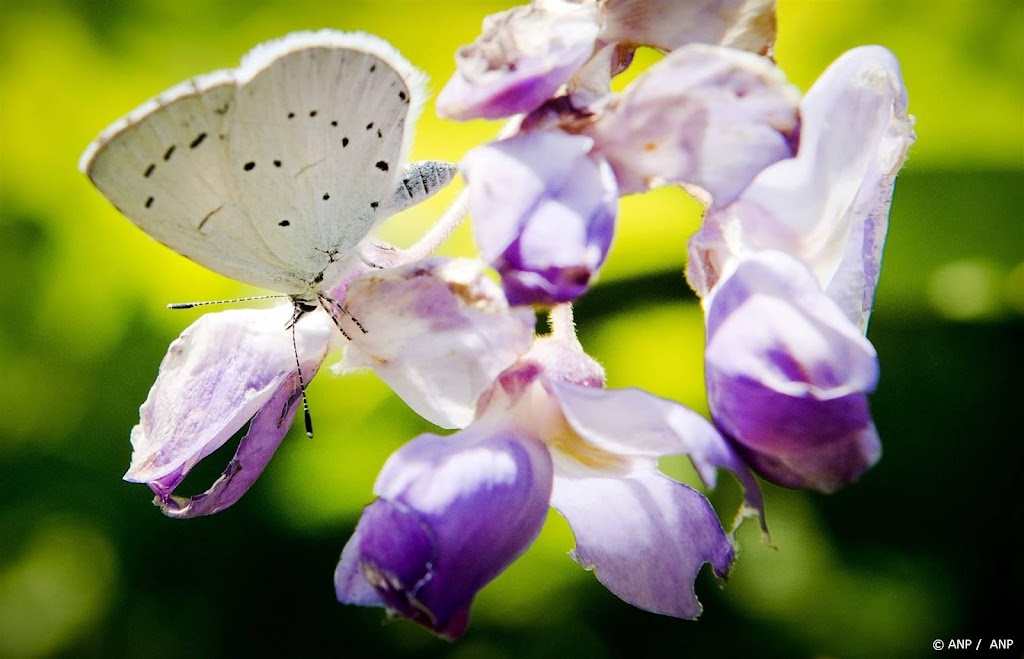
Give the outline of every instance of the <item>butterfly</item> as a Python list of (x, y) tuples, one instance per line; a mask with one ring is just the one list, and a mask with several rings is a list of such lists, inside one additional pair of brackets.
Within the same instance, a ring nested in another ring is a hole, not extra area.
[(359, 263), (360, 249), (371, 229), (384, 219), (431, 196), (454, 178), (455, 165), (437, 160), (406, 164), (415, 121), (425, 98), (425, 78), (387, 42), (370, 34), (323, 31), (294, 33), (254, 47), (236, 68), (198, 76), (169, 89), (109, 126), (85, 150), (78, 166), (110, 202), (145, 233), (186, 257), (227, 277), (290, 296), (296, 305), (296, 317), (321, 305), (330, 310), (328, 291)]

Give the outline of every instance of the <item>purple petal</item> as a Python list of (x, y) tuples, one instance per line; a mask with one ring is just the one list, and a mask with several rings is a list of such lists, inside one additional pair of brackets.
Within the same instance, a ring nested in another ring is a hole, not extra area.
[(676, 50), (635, 80), (603, 116), (588, 130), (598, 149), (612, 165), (623, 195), (670, 183), (685, 183), (701, 187), (719, 204), (729, 203), (764, 167), (793, 155), (799, 93), (767, 59), (727, 48), (695, 44)]
[(880, 449), (867, 404), (867, 394), (877, 385), (877, 357), (871, 344), (819, 288), (812, 274), (796, 260), (781, 253), (766, 252), (743, 260), (733, 274), (720, 283), (709, 304), (706, 374), (711, 413), (720, 429), (735, 442), (755, 469), (769, 480), (787, 486), (830, 492), (855, 479), (878, 459)]
[(718, 203), (709, 210), (701, 230), (691, 240), (687, 280), (704, 297), (733, 261), (755, 250), (779, 250), (798, 257), (812, 269), (821, 287), (843, 308), (848, 318), (863, 329), (866, 325), (876, 286), (894, 180), (913, 138), (912, 120), (906, 113), (907, 100), (897, 61), (887, 50), (876, 46), (858, 48), (843, 55), (818, 79), (801, 104), (802, 125), (799, 152), (795, 158), (780, 162), (762, 171), (736, 201), (728, 206)]
[[(422, 434), (390, 457), (374, 486), (379, 499), (367, 508), (343, 554), (335, 575), (338, 600), (359, 605), (380, 603), (444, 636), (454, 638), (465, 632), (469, 608), (478, 590), (494, 578), (530, 545), (543, 524), (551, 492), (552, 469), (547, 449), (534, 439), (517, 437), (512, 429), (479, 430), (472, 427), (448, 437)], [(369, 594), (368, 585), (376, 592), (376, 598)]]
[(587, 570), (594, 570), (599, 581), (620, 598), (633, 605), (657, 613), (690, 619), (700, 615), (701, 607), (694, 592), (694, 582), (702, 565), (709, 562), (720, 577), (726, 575), (734, 557), (734, 549), (709, 502), (697, 492), (652, 470), (633, 473), (625, 477), (573, 476), (556, 475), (552, 504), (568, 521), (577, 542), (572, 557)]
[(592, 141), (586, 137), (541, 131), (524, 134), (477, 148), (468, 154), (461, 165), (468, 185), (476, 240), (481, 253), (500, 273), (507, 298), (511, 304), (551, 304), (575, 299), (586, 290), (610, 248), (617, 208), (617, 191), (613, 176), (606, 162), (590, 155)]
[(602, 29), (600, 37), (603, 42), (622, 42), (647, 45), (671, 51), (689, 43), (717, 44), (766, 55), (771, 50), (776, 33), (775, 0), (670, 0), (606, 0), (602, 5)]
[[(220, 478), (204, 493), (186, 498), (168, 495), (155, 497), (154, 503), (160, 507), (166, 516), (177, 518), (190, 518), (214, 514), (234, 504), (248, 490), (261, 474), (290, 428), (300, 399), (298, 377), (294, 375), (287, 379), (254, 417), (234, 456)], [(309, 378), (316, 371), (303, 371)]]
[(461, 120), (477, 118), (496, 119), (530, 111), (554, 94), (589, 58), (594, 50), (598, 27), (595, 14), (590, 8), (575, 3), (554, 1), (542, 5), (522, 6), (485, 18), (482, 35), (472, 44), (459, 49), (456, 56), (457, 71), (438, 95), (437, 109), (440, 116)]
[[(278, 396), (295, 375), (295, 352), (290, 331), (284, 330), (293, 309), (289, 305), (267, 310), (235, 310), (203, 315), (172, 344), (160, 368), (160, 374), (140, 412), (140, 422), (132, 431), (133, 457), (125, 481), (148, 483), (164, 501), (197, 462), (218, 448), (263, 408), (273, 408), (280, 417), (285, 405)], [(305, 316), (296, 327), (296, 345), (306, 381), (312, 378), (324, 358), (333, 329), (325, 314), (320, 312)], [(263, 444), (267, 430), (258, 428), (250, 444)]]
[(747, 507), (758, 514), (764, 528), (764, 509), (761, 491), (749, 470), (733, 448), (706, 419), (676, 402), (660, 398), (641, 389), (599, 389), (552, 381), (550, 387), (571, 427), (588, 446), (580, 447), (582, 456), (596, 456), (605, 454), (651, 458), (680, 454), (689, 456), (705, 485), (713, 489), (716, 483), (716, 468), (726, 468), (733, 472), (743, 485)]
[(495, 377), (529, 349), (534, 337), (535, 317), (530, 309), (510, 309), (499, 287), (486, 277), (479, 261), (435, 259), (403, 267), (371, 272), (351, 283), (345, 305), (367, 331), (353, 335), (340, 368), (371, 367), (416, 412), (441, 427), (465, 427), (472, 420), (478, 397), (493, 382)]

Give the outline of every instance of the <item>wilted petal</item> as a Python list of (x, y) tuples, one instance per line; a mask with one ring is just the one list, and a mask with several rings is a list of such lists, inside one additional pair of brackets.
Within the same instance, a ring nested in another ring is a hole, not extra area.
[[(154, 501), (168, 517), (189, 518), (213, 514), (231, 506), (249, 489), (261, 474), (290, 428), (301, 397), (297, 375), (293, 374), (291, 378), (286, 379), (270, 399), (253, 418), (247, 433), (240, 442), (238, 449), (220, 478), (204, 493), (185, 498), (171, 495), (166, 497), (157, 496)], [(304, 370), (311, 377), (316, 369)]]
[(601, 3), (602, 21), (601, 40), (605, 42), (621, 42), (653, 46), (666, 50), (673, 50), (689, 43), (716, 44), (762, 54), (770, 52), (776, 36), (775, 0), (605, 0)]
[(366, 509), (336, 571), (336, 589), (340, 601), (357, 604), (378, 604), (365, 588), (369, 584), (386, 606), (442, 635), (455, 638), (464, 632), (470, 605), (478, 590), (504, 570), (533, 541), (543, 524), (551, 492), (552, 470), (548, 451), (536, 440), (517, 437), (512, 431), (498, 428), (487, 431), (472, 427), (449, 437), (421, 435), (389, 457), (374, 489), (379, 498)]
[(617, 190), (611, 170), (603, 159), (591, 156), (592, 139), (555, 132), (538, 131), (520, 135), (474, 149), (463, 159), (462, 170), (468, 186), (476, 240), (481, 253), (500, 273), (507, 298), (511, 304), (550, 304), (572, 300), (584, 293), (607, 254), (612, 239), (617, 208)]
[(802, 125), (799, 152), (795, 158), (779, 162), (760, 173), (735, 202), (727, 206), (717, 203), (708, 213), (701, 229), (691, 241), (687, 278), (700, 295), (705, 296), (734, 260), (759, 250), (779, 250), (796, 256), (812, 269), (820, 285), (842, 307), (850, 321), (864, 329), (874, 296), (895, 177), (913, 140), (912, 120), (906, 113), (907, 99), (897, 62), (890, 52), (876, 45), (851, 50), (834, 62), (813, 86), (801, 104)]
[(438, 95), (437, 110), (442, 117), (463, 120), (478, 118), (494, 119), (530, 111), (554, 94), (593, 54), (598, 28), (593, 7), (570, 2), (552, 1), (519, 7), (485, 18), (482, 35), (471, 45), (460, 48), (456, 56), (457, 71)]
[(701, 187), (720, 205), (730, 202), (766, 166), (793, 155), (799, 92), (787, 82), (780, 70), (764, 58), (727, 48), (695, 44), (676, 50), (635, 80), (587, 132), (595, 139), (596, 147), (611, 163), (623, 195), (670, 183), (686, 183)]
[(367, 331), (353, 334), (340, 368), (371, 367), (416, 412), (441, 427), (465, 427), (472, 419), (479, 395), (493, 382), (495, 377), (529, 348), (534, 337), (535, 317), (530, 309), (510, 309), (499, 287), (486, 277), (479, 261), (434, 259), (398, 268), (371, 272), (351, 283), (345, 306)]
[(879, 459), (880, 448), (867, 404), (867, 393), (874, 390), (878, 375), (876, 354), (870, 343), (819, 288), (812, 274), (798, 261), (782, 253), (768, 252), (743, 260), (733, 274), (720, 283), (709, 303), (706, 378), (712, 415), (719, 428), (734, 441), (759, 473), (778, 484), (829, 492), (854, 479)]
[(625, 477), (603, 477), (598, 471), (586, 476), (556, 476), (552, 504), (568, 521), (577, 542), (572, 557), (586, 569), (593, 569), (600, 582), (626, 602), (652, 612), (692, 619), (700, 615), (701, 607), (694, 592), (694, 582), (702, 565), (710, 562), (718, 576), (726, 575), (734, 556), (734, 550), (711, 505), (701, 494), (650, 469), (637, 471)]
[[(280, 415), (284, 405), (276, 396), (295, 375), (296, 350), (301, 361), (306, 382), (310, 380), (325, 357), (333, 326), (322, 311), (308, 314), (297, 323), (294, 349), (290, 330), (284, 329), (292, 313), (291, 305), (263, 310), (234, 310), (204, 315), (172, 343), (161, 365), (157, 380), (140, 410), (140, 422), (130, 433), (133, 449), (132, 464), (124, 479), (148, 484), (165, 500), (195, 464), (220, 446), (269, 403)], [(259, 430), (250, 443), (263, 444), (265, 432)]]

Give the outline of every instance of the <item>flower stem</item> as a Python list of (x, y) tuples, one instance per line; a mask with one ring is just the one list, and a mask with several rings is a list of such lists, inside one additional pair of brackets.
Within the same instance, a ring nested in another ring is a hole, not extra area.
[(551, 308), (548, 314), (548, 320), (551, 336), (556, 339), (571, 341), (578, 344), (573, 315), (573, 309), (571, 303), (562, 303)]

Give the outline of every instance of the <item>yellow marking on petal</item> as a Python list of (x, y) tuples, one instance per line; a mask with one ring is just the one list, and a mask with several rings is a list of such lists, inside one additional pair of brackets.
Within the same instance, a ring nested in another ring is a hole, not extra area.
[(625, 457), (599, 448), (588, 442), (572, 429), (567, 422), (563, 421), (558, 430), (546, 436), (545, 440), (549, 447), (564, 455), (574, 459), (586, 467), (605, 472), (622, 472), (627, 470), (630, 461)]

